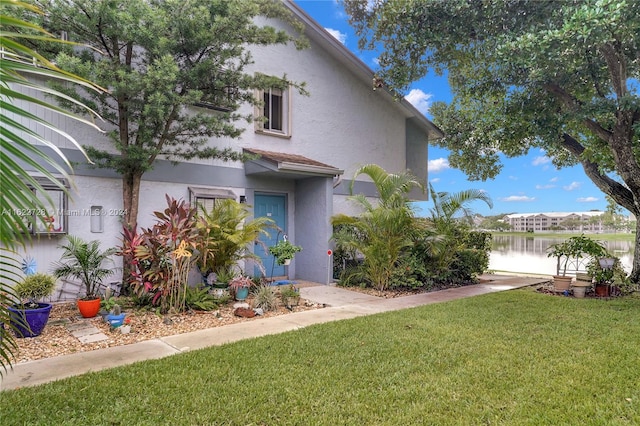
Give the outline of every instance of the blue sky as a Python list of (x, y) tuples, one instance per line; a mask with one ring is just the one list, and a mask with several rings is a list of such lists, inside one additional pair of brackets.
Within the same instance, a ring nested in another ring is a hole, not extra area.
[[(450, 167), (447, 159), (448, 151), (434, 146), (429, 146), (429, 179), (437, 191), (456, 192), (472, 188), (486, 191), (493, 200), (494, 208), (490, 209), (481, 202), (472, 206), (473, 210), (484, 215), (494, 215), (504, 213), (550, 212), (586, 211), (596, 209), (604, 210), (607, 204), (604, 195), (586, 176), (580, 166), (558, 170), (552, 165), (545, 153), (537, 149), (525, 156), (504, 161), (502, 171), (495, 179), (483, 182), (479, 181), (469, 181), (464, 173)], [(296, 3), (370, 67), (376, 69), (376, 52), (359, 51), (357, 44), (358, 40), (348, 23), (341, 5), (336, 0), (296, 0)], [(446, 78), (430, 74), (423, 79), (415, 83), (405, 97), (429, 118), (428, 106), (435, 101), (451, 101), (451, 94)]]

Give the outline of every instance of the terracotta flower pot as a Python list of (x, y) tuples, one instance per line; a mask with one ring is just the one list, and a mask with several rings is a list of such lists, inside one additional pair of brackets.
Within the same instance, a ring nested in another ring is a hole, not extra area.
[(596, 284), (595, 287), (595, 292), (596, 296), (601, 297), (608, 297), (609, 295), (609, 285), (605, 284)]
[(87, 318), (91, 318), (95, 317), (98, 313), (100, 309), (100, 298), (90, 300), (86, 300), (78, 299), (77, 304), (78, 308), (82, 317)]
[(557, 292), (561, 292), (568, 291), (570, 288), (572, 280), (572, 276), (554, 276), (553, 279), (554, 286), (554, 290)]

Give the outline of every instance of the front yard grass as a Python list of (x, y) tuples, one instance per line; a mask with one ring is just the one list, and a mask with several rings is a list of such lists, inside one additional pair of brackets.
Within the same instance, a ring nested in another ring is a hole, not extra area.
[(640, 425), (640, 296), (607, 300), (555, 297), (523, 289), (315, 326), (275, 336), (269, 336), (80, 376), (36, 387), (0, 393), (0, 425), (18, 424), (193, 425), (199, 424), (232, 425), (432, 425), (550, 425), (569, 424), (592, 425)]

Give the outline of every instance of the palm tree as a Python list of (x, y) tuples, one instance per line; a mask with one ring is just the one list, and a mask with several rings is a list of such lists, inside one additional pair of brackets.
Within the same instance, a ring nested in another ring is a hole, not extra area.
[(216, 200), (211, 210), (207, 211), (204, 206), (200, 205), (200, 215), (197, 225), (198, 231), (204, 242), (199, 249), (201, 253), (198, 262), (198, 266), (203, 273), (231, 272), (238, 262), (242, 260), (253, 260), (260, 266), (260, 257), (254, 254), (250, 249), (258, 240), (261, 235), (268, 235), (267, 228), (275, 228), (275, 224), (272, 219), (265, 217), (260, 217), (249, 220), (250, 212), (248, 206), (231, 199)]
[(390, 174), (378, 165), (370, 164), (358, 168), (352, 181), (351, 192), (356, 177), (364, 173), (371, 178), (379, 194), (379, 202), (374, 205), (362, 194), (353, 195), (349, 198), (362, 207), (363, 212), (358, 218), (341, 214), (332, 217), (332, 224), (339, 230), (332, 235), (337, 246), (353, 255), (360, 253), (364, 257), (362, 266), (344, 279), (348, 281), (352, 279), (369, 281), (373, 287), (381, 291), (387, 288), (394, 269), (406, 248), (412, 245), (415, 228), (413, 219), (415, 214), (409, 204), (410, 200), (407, 194), (414, 188), (425, 189), (415, 176), (408, 172), (400, 174)]
[[(59, 134), (73, 143), (75, 147), (83, 152), (81, 146), (71, 137), (46, 121), (17, 105), (15, 101), (38, 106), (97, 128), (94, 124), (59, 107), (36, 97), (25, 94), (21, 88), (61, 98), (76, 103), (75, 101), (56, 91), (28, 80), (25, 75), (56, 79), (82, 85), (93, 90), (103, 90), (93, 84), (61, 70), (39, 54), (21, 43), (20, 38), (53, 42), (64, 42), (55, 38), (37, 25), (27, 22), (16, 16), (25, 11), (41, 13), (35, 6), (15, 0), (0, 0), (1, 15), (0, 20), (1, 25), (0, 44), (2, 51), (0, 58), (0, 152), (0, 179), (3, 185), (0, 200), (0, 270), (6, 280), (0, 281), (0, 322), (9, 323), (9, 314), (7, 307), (16, 298), (12, 288), (20, 279), (20, 266), (14, 251), (29, 241), (29, 224), (9, 213), (24, 210), (47, 209), (47, 204), (53, 206), (51, 199), (41, 200), (35, 193), (47, 194), (42, 187), (28, 172), (26, 167), (36, 171), (66, 193), (64, 185), (49, 171), (49, 166), (62, 176), (67, 177), (64, 166), (71, 169), (69, 162), (57, 147), (20, 122), (23, 119), (40, 125)], [(16, 347), (15, 341), (6, 328), (0, 326), (0, 378), (11, 362), (11, 357)], [(52, 158), (39, 149), (33, 142), (47, 146), (57, 153), (58, 158)], [(80, 104), (89, 112), (97, 116), (92, 110)]]
[(429, 191), (433, 206), (430, 210), (431, 217), (427, 218), (426, 237), (423, 242), (427, 246), (433, 261), (435, 270), (444, 270), (448, 268), (465, 244), (464, 232), (464, 224), (472, 225), (473, 221), (473, 213), (469, 205), (480, 200), (492, 208), (494, 203), (486, 192), (473, 189), (461, 191), (453, 194), (446, 192), (436, 192), (432, 184), (430, 182)]
[(429, 192), (434, 205), (430, 210), (431, 214), (431, 219), (435, 222), (449, 222), (460, 216), (471, 225), (472, 221), (472, 211), (468, 205), (477, 201), (484, 201), (490, 208), (494, 207), (492, 201), (488, 194), (481, 190), (469, 189), (452, 194), (445, 192), (436, 192), (432, 184), (429, 182)]
[(108, 260), (111, 255), (115, 253), (115, 249), (111, 248), (104, 251), (100, 251), (100, 242), (97, 240), (87, 242), (76, 236), (69, 235), (67, 238), (67, 244), (62, 246), (63, 252), (60, 262), (55, 263), (54, 275), (58, 278), (73, 278), (79, 280), (85, 288), (85, 295), (84, 300), (91, 300), (99, 298), (99, 291), (103, 280), (114, 273), (113, 268), (109, 268), (103, 267), (103, 263)]

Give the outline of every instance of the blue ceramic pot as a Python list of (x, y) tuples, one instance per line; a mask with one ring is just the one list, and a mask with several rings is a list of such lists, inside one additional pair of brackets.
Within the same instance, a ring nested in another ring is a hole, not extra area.
[(23, 309), (17, 306), (8, 306), (7, 308), (10, 313), (11, 322), (14, 332), (17, 337), (34, 337), (41, 334), (48, 321), (51, 309), (52, 309), (52, 304), (42, 303), (38, 303), (38, 308), (34, 309)]
[(122, 325), (123, 325), (126, 314), (124, 313), (123, 313), (119, 315), (115, 315), (111, 314), (107, 315), (106, 320), (111, 326), (112, 328), (116, 328), (121, 326)]
[(235, 290), (235, 299), (239, 301), (245, 300), (248, 297), (249, 289), (248, 287), (240, 287)]

